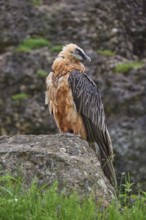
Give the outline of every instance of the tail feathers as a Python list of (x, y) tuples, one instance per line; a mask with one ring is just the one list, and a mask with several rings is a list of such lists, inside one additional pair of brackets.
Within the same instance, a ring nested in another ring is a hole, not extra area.
[(113, 156), (112, 154), (108, 156), (104, 151), (104, 147), (103, 146), (99, 146), (100, 144), (101, 143), (97, 144), (95, 141), (94, 143), (90, 143), (90, 145), (96, 153), (97, 156), (101, 164), (101, 167), (105, 175), (108, 179), (113, 187), (116, 188), (117, 188), (117, 181), (115, 171), (113, 164)]
[(102, 154), (102, 152), (101, 153), (102, 155), (101, 156), (102, 159), (100, 160), (101, 164), (101, 167), (105, 175), (109, 180), (111, 184), (114, 188), (117, 188), (117, 181), (115, 171), (113, 164), (112, 157), (108, 156)]
[(83, 117), (87, 133), (87, 139), (90, 146), (91, 147), (92, 147), (100, 161), (102, 169), (105, 175), (109, 180), (113, 187), (117, 188), (117, 183), (115, 171), (113, 165), (113, 152), (111, 139), (108, 131), (106, 127), (104, 131), (103, 131), (98, 128), (98, 126), (91, 122), (91, 120), (87, 118)]

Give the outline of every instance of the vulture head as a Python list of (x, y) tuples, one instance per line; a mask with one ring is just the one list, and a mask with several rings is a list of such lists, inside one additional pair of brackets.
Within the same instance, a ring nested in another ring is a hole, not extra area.
[(74, 60), (76, 62), (90, 62), (91, 60), (92, 59), (88, 56), (87, 55), (84, 51), (84, 50), (79, 47), (75, 44), (69, 44), (65, 46), (64, 46), (62, 51), (60, 52), (59, 56), (63, 56), (61, 57), (69, 59), (72, 60)]

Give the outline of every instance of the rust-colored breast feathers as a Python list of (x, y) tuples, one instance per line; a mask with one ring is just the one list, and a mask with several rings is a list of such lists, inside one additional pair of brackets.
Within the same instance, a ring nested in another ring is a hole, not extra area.
[(79, 62), (70, 62), (70, 60), (69, 59), (65, 59), (62, 57), (57, 57), (53, 63), (52, 68), (55, 76), (62, 76), (74, 70), (79, 70), (81, 73), (85, 71), (85, 68), (83, 64)]
[(60, 132), (71, 132), (75, 134), (79, 135), (83, 138), (86, 139), (86, 134), (83, 122), (81, 116), (77, 113), (75, 104), (74, 103), (71, 89), (68, 82), (69, 72), (67, 74), (60, 76), (56, 76), (52, 71), (47, 78), (46, 81), (47, 86), (46, 97), (46, 104), (49, 104), (49, 109), (50, 111), (53, 115), (58, 128), (59, 128)]

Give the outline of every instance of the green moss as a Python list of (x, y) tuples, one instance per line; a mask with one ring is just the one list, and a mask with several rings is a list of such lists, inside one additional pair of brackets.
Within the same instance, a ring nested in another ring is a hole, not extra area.
[(144, 64), (145, 63), (141, 62), (136, 61), (134, 62), (129, 62), (121, 63), (117, 64), (115, 68), (114, 67), (114, 72), (117, 72), (115, 73), (120, 72), (125, 73), (129, 71), (131, 69), (135, 69), (142, 68)]
[(62, 45), (57, 45), (53, 46), (50, 50), (52, 51), (50, 52), (60, 52), (62, 49)]
[(16, 50), (18, 52), (29, 52), (31, 49), (22, 45), (21, 45), (17, 47)]
[(99, 50), (96, 52), (100, 55), (107, 56), (114, 56), (115, 54), (116, 53), (110, 50)]
[(29, 38), (25, 40), (16, 48), (16, 51), (21, 52), (27, 52), (32, 50), (35, 49), (47, 46), (51, 45), (50, 44), (50, 43), (47, 39), (41, 38)]
[(11, 96), (11, 99), (14, 100), (23, 100), (28, 98), (28, 94), (24, 93), (18, 93), (16, 94)]
[(39, 69), (36, 73), (37, 76), (41, 78), (45, 78), (48, 74), (47, 72), (41, 69)]
[(30, 2), (34, 5), (35, 5), (39, 6), (43, 4), (43, 1), (41, 0), (30, 0)]

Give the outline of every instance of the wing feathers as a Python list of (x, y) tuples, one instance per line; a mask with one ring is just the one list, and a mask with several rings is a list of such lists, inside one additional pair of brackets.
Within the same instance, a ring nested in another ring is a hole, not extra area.
[(103, 105), (101, 101), (101, 97), (99, 92), (95, 84), (86, 74), (82, 74), (78, 71), (73, 71), (70, 75), (69, 79), (69, 83), (71, 87), (73, 94), (74, 100), (76, 104), (78, 112), (83, 113), (83, 115), (91, 119), (92, 123), (99, 126), (97, 127), (101, 130), (105, 130), (105, 119)]
[(99, 148), (100, 155), (101, 161), (101, 165), (105, 174), (108, 178), (110, 181), (112, 185), (116, 186), (116, 178), (114, 168), (112, 162), (113, 155), (112, 150), (112, 146), (110, 137), (107, 129), (105, 123), (105, 118), (103, 105), (102, 103), (100, 94), (94, 82), (85, 74), (81, 73), (78, 71), (74, 71), (72, 72), (71, 72), (68, 80), (72, 91), (73, 97), (76, 107), (77, 110), (81, 115), (84, 122), (87, 134), (87, 139), (90, 143), (91, 147), (96, 151), (97, 154), (98, 150), (98, 146)]

